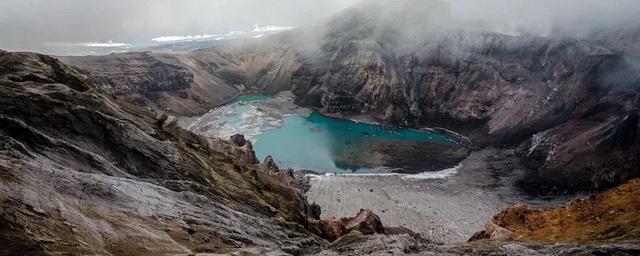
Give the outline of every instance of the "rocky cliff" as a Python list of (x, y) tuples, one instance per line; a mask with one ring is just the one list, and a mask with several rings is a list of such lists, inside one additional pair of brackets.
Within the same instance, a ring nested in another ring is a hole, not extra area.
[[(555, 37), (513, 36), (474, 30), (431, 27), (425, 30), (405, 31), (402, 25), (423, 21), (410, 18), (429, 13), (427, 20), (449, 19), (434, 10), (398, 8), (388, 12), (373, 5), (348, 10), (326, 23), (254, 41), (238, 41), (185, 54), (129, 53), (104, 56), (61, 58), (81, 73), (50, 57), (27, 53), (0, 52), (0, 236), (0, 254), (73, 254), (138, 255), (212, 253), (289, 254), (317, 253), (330, 240), (338, 239), (319, 253), (327, 255), (373, 253), (494, 254), (558, 254), (577, 249), (573, 245), (543, 246), (534, 243), (576, 242), (588, 247), (590, 242), (637, 242), (637, 181), (567, 207), (551, 211), (520, 206), (495, 217), (493, 226), (478, 236), (518, 235), (524, 241), (484, 241), (468, 244), (437, 246), (407, 231), (380, 226), (379, 218), (364, 210), (356, 218), (308, 220), (319, 215), (317, 206), (309, 206), (295, 187), (289, 172), (277, 172), (277, 166), (257, 163), (251, 144), (237, 136), (230, 141), (202, 138), (177, 127), (173, 115), (198, 115), (245, 92), (273, 92), (292, 89), (298, 104), (317, 108), (322, 113), (344, 117), (366, 117), (386, 125), (421, 127), (443, 126), (469, 136), (478, 147), (491, 146), (517, 148), (517, 157), (506, 161), (520, 161), (530, 169), (521, 183), (529, 192), (543, 194), (582, 190), (604, 190), (640, 176), (639, 76), (636, 68), (637, 30), (601, 31), (589, 40)], [(597, 246), (578, 249), (606, 255), (616, 248)], [(565, 230), (572, 230), (586, 239), (565, 236)], [(593, 230), (579, 227), (586, 221)], [(638, 253), (637, 247), (621, 252)], [(395, 23), (393, 17), (406, 17)]]
[(213, 107), (221, 105), (239, 94), (239, 89), (235, 87), (233, 83), (228, 83), (201, 69), (194, 64), (195, 60), (176, 55), (162, 54), (155, 54), (147, 52), (142, 53), (116, 54), (101, 56), (75, 57), (66, 57), (60, 58), (66, 63), (73, 66), (87, 76), (89, 82), (105, 93), (141, 106), (145, 106), (179, 115), (195, 115), (204, 113)]
[(298, 69), (294, 50), (289, 47), (289, 39), (277, 39), (275, 40), (258, 40), (261, 44), (240, 40), (230, 44), (222, 44), (218, 47), (184, 54), (163, 54), (150, 52), (117, 54), (102, 56), (70, 57), (59, 57), (63, 62), (74, 67), (87, 76), (88, 80), (103, 92), (140, 106), (147, 106), (181, 116), (194, 116), (204, 114), (212, 108), (228, 102), (243, 93), (252, 92), (274, 93), (289, 88), (293, 71)]
[[(636, 86), (638, 80), (632, 68), (618, 52), (580, 40), (557, 37), (544, 38), (525, 36), (511, 36), (488, 32), (452, 28), (445, 33), (434, 32), (408, 40), (404, 39), (403, 30), (393, 23), (383, 22), (375, 14), (381, 10), (355, 9), (348, 12), (331, 22), (316, 52), (302, 53), (301, 68), (295, 72), (292, 88), (300, 104), (315, 106), (327, 113), (366, 113), (381, 122), (393, 125), (418, 126), (442, 126), (468, 133), (476, 143), (517, 143), (535, 132), (547, 129), (566, 121), (581, 112), (584, 105), (599, 101), (614, 88)], [(397, 17), (407, 16), (416, 10), (400, 9)], [(627, 76), (628, 80), (619, 79), (620, 74)]]
[[(65, 58), (67, 62), (87, 72), (89, 78), (103, 88), (124, 88), (115, 91), (130, 91), (132, 87), (152, 92), (147, 101), (137, 103), (164, 108), (174, 113), (188, 115), (201, 113), (211, 106), (229, 100), (237, 93), (252, 91), (267, 93), (290, 89), (295, 95), (297, 104), (316, 108), (324, 114), (341, 117), (364, 118), (392, 126), (443, 127), (465, 134), (478, 146), (520, 147), (519, 157), (533, 170), (523, 186), (534, 192), (604, 189), (638, 175), (638, 104), (640, 80), (637, 70), (637, 29), (599, 30), (585, 38), (513, 36), (466, 28), (443, 26), (449, 18), (446, 5), (397, 4), (390, 11), (374, 3), (352, 8), (321, 24), (312, 25), (263, 39), (236, 41), (182, 55), (142, 54), (135, 53), (100, 57)], [(141, 73), (122, 76), (117, 67), (127, 68), (144, 64)], [(154, 68), (175, 70), (168, 75), (158, 76), (146, 74), (155, 72)], [(158, 59), (171, 64), (164, 68), (155, 67)], [(170, 88), (172, 74), (182, 77)], [(124, 98), (139, 97), (137, 92), (128, 94)], [(214, 82), (216, 86), (201, 86)]]
[(304, 229), (308, 222), (306, 201), (289, 182), (260, 171), (250, 147), (221, 140), (211, 140), (196, 136), (175, 126), (175, 117), (159, 112), (153, 113), (102, 95), (87, 82), (82, 75), (53, 58), (38, 54), (0, 52), (0, 194), (0, 255), (78, 254), (123, 255), (187, 254), (198, 252), (232, 252), (240, 250), (277, 251), (298, 254), (318, 247), (324, 241)]

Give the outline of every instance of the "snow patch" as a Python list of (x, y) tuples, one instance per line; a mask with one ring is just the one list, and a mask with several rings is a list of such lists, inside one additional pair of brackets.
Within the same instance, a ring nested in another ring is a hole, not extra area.
[(110, 40), (105, 43), (95, 42), (84, 43), (83, 46), (92, 47), (104, 47), (108, 48), (115, 47), (123, 47), (129, 45), (125, 43), (118, 43), (114, 42), (111, 40)]
[(217, 41), (229, 39), (234, 39), (240, 37), (245, 37), (258, 38), (262, 37), (267, 33), (272, 33), (281, 31), (288, 30), (295, 28), (291, 26), (276, 26), (270, 25), (264, 26), (260, 26), (256, 24), (252, 31), (242, 31), (240, 30), (230, 31), (224, 34), (212, 34), (190, 35), (168, 36), (162, 36), (150, 39), (153, 41), (159, 43), (175, 42), (186, 41), (194, 41), (212, 39)]
[(188, 41), (201, 40), (213, 38), (218, 39), (222, 37), (223, 36), (218, 35), (214, 35), (202, 34), (203, 35), (198, 35), (178, 36), (164, 36), (153, 38), (152, 41), (157, 42), (169, 42), (184, 41)]
[(256, 33), (267, 32), (272, 32), (290, 30), (296, 27), (293, 26), (277, 26), (271, 25), (261, 26), (257, 24), (255, 24), (252, 32)]
[(125, 43), (113, 42), (113, 40), (110, 40), (106, 42), (95, 42), (73, 43), (50, 43), (46, 45), (69, 47), (75, 47), (82, 46), (87, 47), (106, 48), (110, 48), (123, 47), (130, 46), (130, 44)]
[(446, 169), (440, 171), (430, 172), (426, 172), (415, 174), (386, 173), (372, 173), (350, 174), (330, 173), (320, 174), (322, 175), (314, 174), (309, 174), (305, 175), (313, 179), (321, 179), (325, 177), (333, 177), (337, 176), (346, 177), (389, 177), (393, 176), (395, 177), (399, 177), (404, 180), (424, 180), (441, 179), (445, 179), (456, 175), (462, 166), (460, 163), (459, 165)]

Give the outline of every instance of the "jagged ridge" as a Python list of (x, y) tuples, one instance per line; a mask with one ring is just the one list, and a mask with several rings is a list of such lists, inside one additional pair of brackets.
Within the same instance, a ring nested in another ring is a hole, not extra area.
[(274, 178), (254, 164), (243, 160), (249, 152), (241, 147), (222, 140), (209, 140), (194, 135), (175, 126), (175, 119), (159, 112), (155, 114), (126, 103), (112, 101), (98, 92), (83, 80), (83, 76), (50, 57), (36, 54), (1, 52), (0, 57), (0, 200), (2, 206), (0, 213), (0, 254), (86, 254), (149, 255), (203, 252), (227, 252), (250, 248), (298, 253), (315, 248), (324, 242), (304, 229), (307, 222), (306, 201), (286, 180)]

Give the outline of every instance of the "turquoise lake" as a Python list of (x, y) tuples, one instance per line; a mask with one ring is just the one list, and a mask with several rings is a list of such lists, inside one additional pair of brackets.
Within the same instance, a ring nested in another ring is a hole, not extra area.
[[(385, 159), (384, 155), (375, 151), (386, 143), (392, 145), (421, 142), (436, 142), (449, 145), (456, 145), (455, 141), (444, 135), (423, 130), (407, 129), (388, 129), (378, 125), (328, 117), (311, 111), (306, 114), (277, 113), (278, 107), (272, 106), (279, 104), (272, 96), (242, 96), (219, 111), (211, 121), (201, 122), (209, 125), (199, 125), (201, 131), (212, 130), (224, 130), (229, 132), (218, 136), (223, 137), (233, 133), (249, 134), (258, 158), (262, 160), (269, 155), (273, 156), (280, 168), (292, 168), (298, 170), (312, 170), (320, 172), (357, 173), (373, 173), (389, 171), (383, 160), (378, 161), (374, 159)], [(364, 154), (364, 159), (357, 159)]]

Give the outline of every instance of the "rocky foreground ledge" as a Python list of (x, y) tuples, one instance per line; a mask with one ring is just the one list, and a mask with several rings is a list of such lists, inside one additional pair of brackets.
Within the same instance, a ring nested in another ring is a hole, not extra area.
[(306, 254), (320, 250), (322, 246), (349, 231), (382, 233), (380, 220), (370, 211), (361, 212), (358, 216), (342, 221), (319, 221), (318, 206), (309, 205), (295, 186), (295, 180), (290, 172), (279, 171), (271, 160), (259, 165), (250, 143), (241, 136), (233, 136), (230, 141), (202, 138), (177, 127), (176, 118), (160, 111), (149, 111), (105, 96), (86, 81), (84, 76), (51, 57), (37, 54), (0, 52), (0, 255), (47, 255), (51, 254), (92, 255), (150, 255), (248, 252), (260, 255), (264, 252), (279, 254)]
[(576, 200), (563, 207), (544, 209), (521, 204), (506, 209), (488, 221), (484, 230), (477, 233), (466, 242), (450, 243), (439, 243), (411, 233), (379, 235), (381, 234), (367, 236), (357, 231), (350, 232), (329, 245), (319, 255), (395, 255), (399, 254), (418, 255), (638, 255), (640, 251), (640, 203), (638, 195), (640, 180), (633, 180), (623, 185), (600, 194)]

